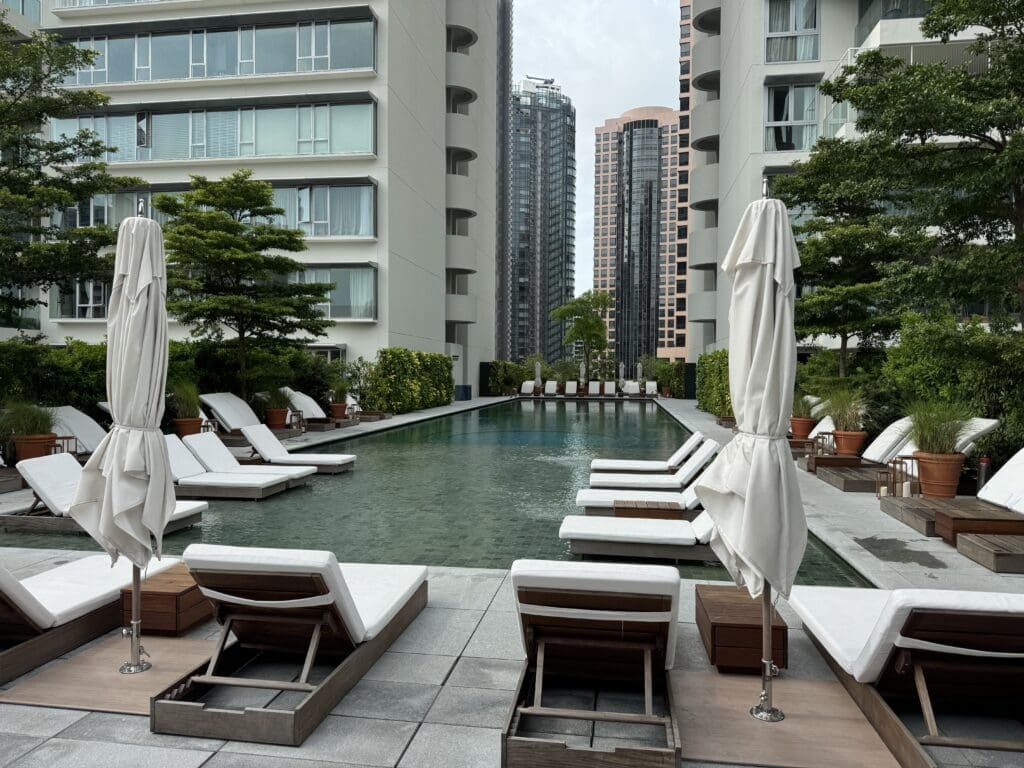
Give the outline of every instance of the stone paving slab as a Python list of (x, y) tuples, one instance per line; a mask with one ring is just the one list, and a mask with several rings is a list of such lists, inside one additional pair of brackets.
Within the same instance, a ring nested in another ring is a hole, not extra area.
[(164, 768), (198, 768), (212, 756), (211, 752), (153, 747), (93, 741), (84, 741), (56, 738), (48, 741), (12, 763), (10, 768), (53, 768), (57, 766), (72, 766), (76, 768), (139, 768), (143, 766), (160, 766)]
[(513, 703), (514, 696), (511, 690), (482, 689), (451, 686), (445, 686), (441, 690), (426, 716), (425, 722), (492, 728), (501, 728)]
[(367, 680), (428, 684), (439, 686), (444, 683), (456, 662), (458, 657), (411, 653), (402, 653), (387, 651), (375, 664), (363, 678)]
[(399, 764), (399, 768), (480, 768), (500, 766), (500, 729), (491, 729), (428, 723), (421, 726)]

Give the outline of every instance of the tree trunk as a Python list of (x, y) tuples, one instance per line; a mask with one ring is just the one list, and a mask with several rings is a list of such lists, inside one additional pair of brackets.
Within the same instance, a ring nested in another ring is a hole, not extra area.
[(236, 357), (238, 368), (240, 395), (243, 400), (248, 400), (247, 363), (247, 350), (245, 337), (240, 333), (237, 340)]
[(848, 342), (850, 337), (846, 334), (840, 334), (839, 367), (839, 378), (846, 378), (847, 372)]

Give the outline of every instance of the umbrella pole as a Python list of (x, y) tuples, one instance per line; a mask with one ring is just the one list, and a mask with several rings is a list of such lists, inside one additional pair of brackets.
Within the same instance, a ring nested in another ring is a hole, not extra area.
[(130, 625), (122, 630), (123, 636), (130, 638), (130, 660), (124, 663), (118, 670), (123, 674), (135, 674), (147, 671), (152, 667), (151, 663), (140, 658), (143, 654), (148, 655), (141, 644), (141, 571), (139, 567), (133, 564), (132, 587), (132, 617)]
[(773, 706), (772, 693), (772, 681), (777, 669), (773, 663), (772, 642), (772, 630), (773, 608), (771, 600), (771, 585), (765, 582), (762, 597), (762, 643), (763, 647), (762, 662), (762, 690), (759, 703), (750, 709), (751, 716), (764, 722), (778, 722), (784, 719), (784, 713)]

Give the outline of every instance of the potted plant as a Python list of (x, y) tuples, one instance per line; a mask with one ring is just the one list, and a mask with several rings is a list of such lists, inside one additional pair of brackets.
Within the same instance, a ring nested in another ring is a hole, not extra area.
[(173, 422), (176, 434), (180, 437), (201, 433), (203, 420), (200, 413), (199, 388), (194, 382), (179, 380), (171, 384), (171, 408), (174, 414)]
[(346, 418), (347, 414), (347, 406), (348, 384), (343, 378), (338, 378), (333, 383), (331, 388), (332, 396), (332, 401), (330, 405), (331, 418), (335, 420), (342, 420)]
[(13, 445), (15, 461), (48, 455), (53, 452), (57, 436), (54, 432), (54, 416), (50, 410), (36, 405), (22, 402), (13, 402), (8, 404), (0, 417), (0, 431), (5, 445)]
[(913, 453), (918, 465), (918, 475), (922, 496), (929, 498), (953, 498), (956, 494), (965, 457), (962, 453), (956, 452), (956, 446), (961, 432), (969, 419), (969, 410), (961, 403), (919, 402), (910, 409), (911, 427), (911, 438), (918, 450)]
[(673, 372), (671, 364), (663, 360), (659, 360), (654, 371), (657, 384), (663, 398), (667, 398), (671, 397), (671, 389), (673, 376)]
[(281, 389), (277, 387), (272, 387), (269, 391), (267, 397), (267, 404), (265, 412), (266, 425), (272, 430), (284, 430), (287, 425), (289, 411), (292, 405), (290, 397)]
[(862, 422), (865, 403), (862, 395), (858, 390), (842, 389), (831, 392), (829, 396), (828, 414), (832, 417), (835, 426), (833, 437), (837, 454), (843, 456), (858, 456), (867, 438), (867, 432), (862, 430)]
[(811, 417), (811, 406), (805, 399), (802, 393), (796, 392), (794, 395), (791, 416), (791, 429), (793, 440), (807, 440), (816, 423), (815, 419)]

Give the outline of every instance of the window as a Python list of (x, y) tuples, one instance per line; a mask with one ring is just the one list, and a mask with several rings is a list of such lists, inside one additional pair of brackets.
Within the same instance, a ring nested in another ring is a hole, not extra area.
[(149, 38), (150, 42), (150, 63), (151, 79), (156, 80), (185, 79), (189, 77), (190, 71), (190, 34), (166, 34), (164, 35), (153, 35)]
[(819, 58), (818, 9), (818, 0), (767, 0), (767, 23), (766, 62), (776, 62), (814, 61)]
[(77, 281), (73, 284), (61, 288), (58, 302), (51, 301), (51, 316), (60, 319), (102, 319), (106, 317), (107, 306), (109, 301), (109, 284), (99, 281)]
[(766, 151), (809, 151), (817, 137), (816, 104), (816, 88), (812, 85), (782, 85), (768, 87), (765, 144)]
[(317, 305), (328, 319), (339, 320), (377, 320), (377, 270), (375, 266), (366, 264), (358, 265), (330, 265), (320, 266), (292, 275), (288, 281), (294, 283), (334, 283), (334, 288), (328, 291), (322, 304)]
[(299, 23), (298, 28), (298, 48), (297, 71), (312, 71), (327, 70), (329, 66), (329, 48), (330, 24), (326, 22), (319, 22), (315, 23)]

